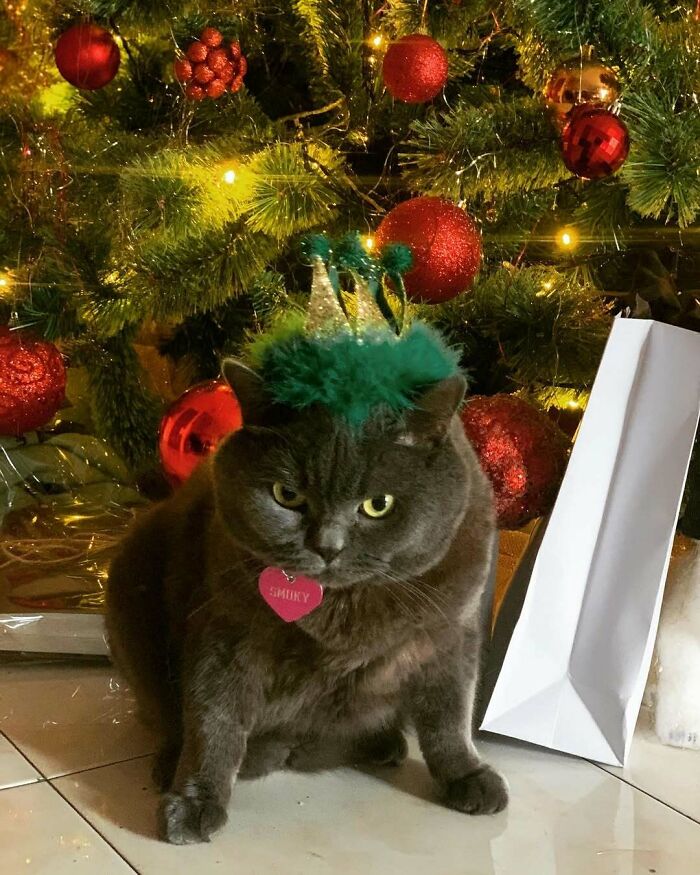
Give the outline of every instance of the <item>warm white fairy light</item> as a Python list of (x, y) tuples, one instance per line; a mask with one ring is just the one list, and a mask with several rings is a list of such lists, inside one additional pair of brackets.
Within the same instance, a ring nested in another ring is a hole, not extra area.
[(574, 228), (568, 227), (563, 228), (557, 233), (556, 238), (558, 245), (563, 249), (573, 249), (577, 246), (579, 237), (577, 232)]

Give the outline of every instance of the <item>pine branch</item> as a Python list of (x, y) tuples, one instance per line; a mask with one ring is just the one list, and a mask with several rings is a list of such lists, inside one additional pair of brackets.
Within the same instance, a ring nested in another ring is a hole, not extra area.
[(323, 226), (333, 219), (338, 205), (338, 194), (332, 180), (322, 171), (322, 167), (333, 173), (341, 173), (342, 166), (339, 155), (331, 148), (314, 144), (303, 145), (278, 143), (254, 155), (248, 166), (252, 176), (249, 195), (245, 205), (248, 228), (281, 240), (316, 226)]
[(624, 117), (629, 123), (632, 142), (631, 154), (622, 171), (622, 178), (629, 188), (627, 200), (629, 206), (642, 216), (656, 219), (662, 216), (668, 221), (677, 221), (681, 227), (686, 227), (694, 221), (700, 211), (700, 108), (691, 100), (685, 108), (677, 109), (675, 101), (663, 100), (653, 93), (643, 92), (628, 97), (624, 105)]
[(457, 299), (443, 309), (438, 318), (453, 339), (465, 345), (465, 364), (467, 368), (478, 362), (479, 349), (487, 348), (491, 357), (496, 353), (497, 367), (506, 373), (512, 386), (531, 388), (542, 384), (579, 387), (589, 385), (595, 374), (609, 329), (609, 317), (599, 296), (582, 287), (574, 274), (561, 273), (554, 268), (538, 266), (519, 268), (502, 268), (478, 280), (471, 294)]
[(161, 406), (145, 387), (145, 379), (132, 344), (133, 338), (130, 334), (120, 334), (86, 352), (86, 363), (91, 394), (92, 416), (98, 435), (106, 439), (131, 466), (138, 469), (147, 467), (155, 462), (156, 440)]
[(532, 98), (505, 98), (499, 102), (497, 94), (492, 95), (493, 103), (483, 103), (483, 94), (479, 94), (477, 105), (471, 105), (463, 98), (450, 113), (415, 122), (411, 126), (411, 137), (401, 156), (408, 184), (415, 189), (457, 199), (472, 199), (478, 196), (488, 198), (525, 192), (555, 185), (570, 176), (561, 161), (556, 134), (539, 101)]

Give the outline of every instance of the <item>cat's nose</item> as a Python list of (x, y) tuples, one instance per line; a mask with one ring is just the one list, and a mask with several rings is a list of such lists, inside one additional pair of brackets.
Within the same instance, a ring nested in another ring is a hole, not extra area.
[(323, 527), (309, 533), (308, 542), (309, 547), (329, 564), (338, 556), (345, 546), (345, 540), (342, 531), (334, 527)]

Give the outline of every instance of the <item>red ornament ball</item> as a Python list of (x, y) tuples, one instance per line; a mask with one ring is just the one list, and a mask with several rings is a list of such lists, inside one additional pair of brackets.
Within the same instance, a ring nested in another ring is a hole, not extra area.
[(206, 63), (195, 64), (193, 75), (194, 81), (201, 85), (205, 85), (212, 81), (215, 77), (214, 71), (209, 68)]
[(573, 109), (562, 132), (562, 152), (565, 165), (573, 174), (586, 179), (599, 179), (610, 175), (620, 168), (628, 156), (630, 145), (628, 130), (623, 122), (609, 110), (602, 107), (588, 104), (583, 104)]
[(66, 375), (65, 366), (60, 352), (52, 343), (42, 340), (27, 332), (10, 331), (7, 327), (0, 327), (0, 434), (18, 436), (28, 431), (38, 428), (48, 422), (60, 408), (65, 398)]
[(411, 248), (414, 267), (403, 277), (408, 297), (415, 301), (438, 303), (451, 299), (470, 287), (480, 265), (482, 250), (480, 232), (471, 217), (453, 203), (442, 198), (425, 196), (402, 202), (389, 212), (379, 225), (375, 237), (376, 245), (381, 249), (385, 244), (401, 242)]
[(215, 99), (221, 96), (225, 93), (228, 84), (220, 78), (212, 81), (207, 85), (205, 90), (206, 96)]
[(55, 61), (60, 74), (71, 84), (83, 90), (97, 90), (111, 82), (118, 70), (120, 63), (120, 51), (111, 34), (103, 28), (91, 23), (82, 23), (73, 26), (63, 33), (58, 40), (55, 49)]
[(403, 37), (389, 46), (383, 61), (383, 77), (386, 88), (395, 99), (412, 104), (424, 103), (433, 99), (442, 91), (448, 79), (448, 58), (446, 52), (438, 42), (426, 35), (414, 33)]
[(552, 507), (567, 464), (569, 440), (546, 414), (521, 399), (510, 395), (503, 394), (490, 397), (476, 396), (467, 403), (462, 412), (462, 419), (467, 437), (471, 442), (494, 489), (498, 524), (500, 528), (514, 529), (537, 517), (547, 513)]
[(159, 447), (162, 464), (166, 475), (177, 486), (188, 478), (197, 466), (212, 453), (223, 438), (243, 425), (240, 405), (231, 388), (222, 380), (213, 380), (194, 386), (182, 394), (168, 409), (161, 422), (159, 436)]
[(223, 36), (219, 30), (213, 27), (209, 26), (203, 29), (200, 36), (201, 42), (202, 42), (209, 47), (215, 48), (221, 45), (223, 40)]
[(199, 40), (192, 43), (188, 48), (186, 52), (187, 58), (194, 63), (200, 63), (206, 60), (209, 51), (208, 46)]

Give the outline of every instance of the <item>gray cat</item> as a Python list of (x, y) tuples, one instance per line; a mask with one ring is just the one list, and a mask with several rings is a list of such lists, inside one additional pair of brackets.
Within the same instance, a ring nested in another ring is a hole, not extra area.
[[(153, 773), (164, 793), (158, 814), (161, 837), (175, 844), (203, 841), (224, 824), (233, 776), (257, 776), (278, 768), (305, 768), (330, 745), (351, 761), (396, 765), (407, 755), (403, 726), (414, 724), (423, 755), (447, 806), (471, 814), (500, 812), (507, 804), (506, 784), (499, 774), (479, 759), (470, 735), (480, 649), (481, 605), (494, 533), (492, 493), (455, 414), (464, 394), (464, 378), (453, 376), (429, 388), (405, 416), (375, 414), (358, 433), (320, 407), (294, 412), (271, 403), (257, 374), (230, 360), (223, 369), (242, 404), (246, 426), (232, 435), (174, 496), (141, 519), (123, 545), (110, 571), (107, 625), (114, 658), (129, 681), (142, 710), (164, 739)], [(325, 587), (321, 605), (298, 622), (284, 623), (258, 593), (258, 576), (268, 565), (313, 578)]]

